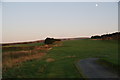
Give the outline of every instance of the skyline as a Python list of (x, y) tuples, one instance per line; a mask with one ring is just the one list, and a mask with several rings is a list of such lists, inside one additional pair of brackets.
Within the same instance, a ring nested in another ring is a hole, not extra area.
[[(2, 41), (3, 43), (12, 42), (22, 42), (34, 40), (41, 40), (47, 38), (45, 37), (62, 38), (66, 38), (71, 37), (69, 38), (76, 37), (89, 37), (93, 35), (100, 35), (105, 33), (114, 32), (118, 31), (118, 3), (116, 2), (99, 2), (101, 3), (93, 2), (70, 2), (72, 3), (66, 2), (41, 2), (31, 2), (33, 3), (25, 2), (6, 2), (2, 4), (3, 14), (3, 27), (2, 31), (3, 35), (2, 36), (3, 40)], [(95, 5), (97, 4), (98, 6)]]

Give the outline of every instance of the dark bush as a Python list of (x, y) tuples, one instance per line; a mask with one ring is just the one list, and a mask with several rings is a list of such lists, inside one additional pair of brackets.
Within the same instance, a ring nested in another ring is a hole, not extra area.
[(46, 38), (44, 42), (46, 44), (52, 44), (56, 41), (60, 41), (60, 39), (48, 38)]
[(98, 36), (92, 36), (91, 39), (100, 39), (102, 37), (100, 36), (96, 35)]

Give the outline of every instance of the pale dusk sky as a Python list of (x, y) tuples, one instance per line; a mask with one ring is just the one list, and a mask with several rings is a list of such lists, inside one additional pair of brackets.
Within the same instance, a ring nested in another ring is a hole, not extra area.
[[(93, 35), (99, 35), (101, 34), (114, 32), (118, 31), (118, 3), (116, 2), (5, 2), (3, 3), (2, 4), (2, 23), (3, 27), (2, 28), (2, 41), (3, 43), (10, 42), (28, 41), (37, 40), (41, 40), (46, 38), (47, 37), (60, 38), (85, 37), (89, 37)], [(97, 4), (98, 6), (95, 5)]]

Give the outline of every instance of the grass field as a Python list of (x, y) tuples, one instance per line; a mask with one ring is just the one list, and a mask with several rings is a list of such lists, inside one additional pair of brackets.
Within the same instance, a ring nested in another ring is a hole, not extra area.
[(62, 41), (62, 43), (56, 43), (59, 44), (63, 44), (59, 46), (59, 45), (55, 47), (55, 46), (50, 50), (46, 52), (46, 54), (40, 58), (35, 59), (20, 63), (22, 64), (18, 66), (15, 66), (6, 70), (7, 71), (3, 72), (3, 78), (82, 78), (81, 74), (80, 74), (76, 68), (75, 64), (77, 60), (93, 57), (98, 57), (105, 61), (112, 63), (110, 64), (118, 65), (118, 42), (113, 40), (96, 40), (83, 39), (79, 40), (74, 40)]
[(35, 43), (23, 44), (18, 44), (12, 45), (2, 46), (3, 50), (2, 52), (17, 51), (20, 51), (22, 47), (23, 48), (30, 49), (31, 46), (31, 48), (35, 46), (41, 46), (45, 44), (41, 42), (42, 43)]
[(23, 44), (17, 44), (13, 45), (3, 46), (4, 47), (18, 47), (31, 46), (38, 46), (43, 45), (42, 41), (41, 43), (35, 43)]

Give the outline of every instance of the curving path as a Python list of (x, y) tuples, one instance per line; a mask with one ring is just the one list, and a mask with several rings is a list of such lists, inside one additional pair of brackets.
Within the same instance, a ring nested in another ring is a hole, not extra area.
[(96, 63), (96, 60), (98, 60), (98, 58), (89, 58), (85, 59), (78, 61), (77, 65), (78, 71), (79, 69), (81, 73), (82, 72), (83, 75), (87, 78), (118, 78), (117, 74), (115, 74), (107, 70), (102, 66), (101, 65)]

